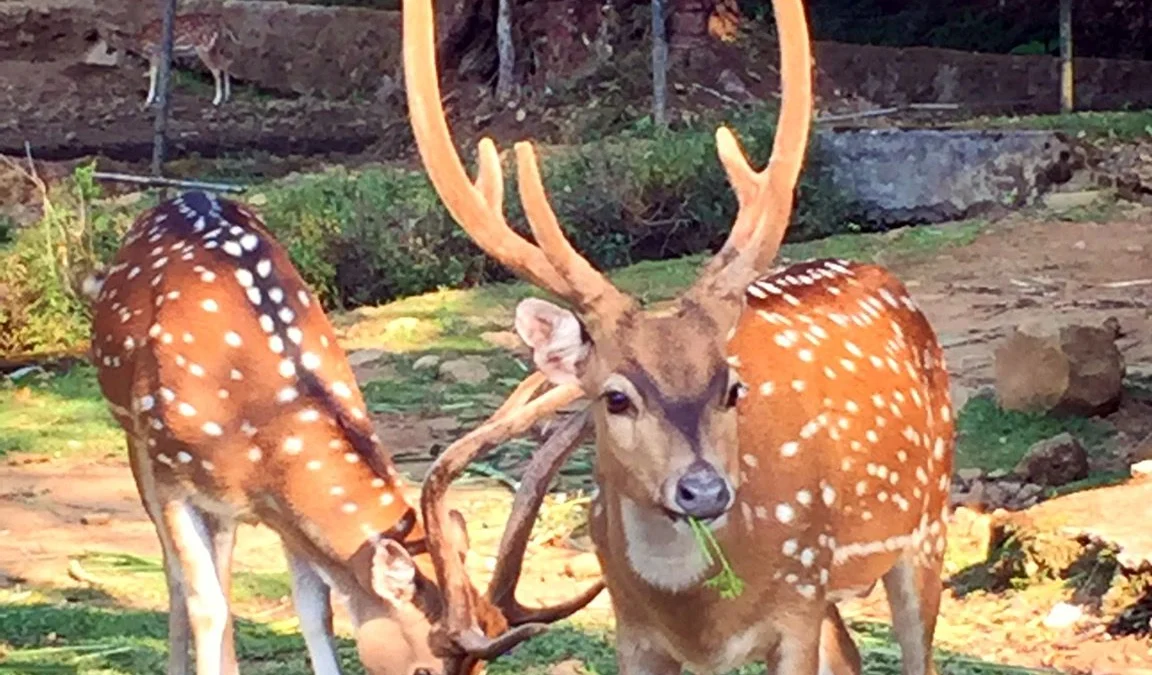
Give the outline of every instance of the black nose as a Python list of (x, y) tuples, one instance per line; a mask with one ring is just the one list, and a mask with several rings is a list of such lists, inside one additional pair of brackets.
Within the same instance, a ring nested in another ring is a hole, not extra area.
[(676, 503), (683, 511), (688, 516), (700, 519), (709, 519), (718, 517), (728, 510), (730, 499), (730, 493), (727, 482), (708, 462), (698, 461), (692, 464), (684, 475), (678, 480), (676, 488)]

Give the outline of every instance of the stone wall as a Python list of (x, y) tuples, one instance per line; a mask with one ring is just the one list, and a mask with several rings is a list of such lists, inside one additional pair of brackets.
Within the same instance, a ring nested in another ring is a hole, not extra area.
[[(899, 105), (909, 103), (957, 103), (980, 112), (1011, 110), (1036, 113), (1057, 111), (1059, 107), (1059, 58), (1050, 56), (1023, 56), (975, 53), (922, 47), (908, 48), (881, 47), (825, 42), (816, 42), (814, 47), (821, 92), (829, 92), (831, 87), (843, 94), (853, 94), (881, 105)], [(1128, 104), (1139, 107), (1152, 107), (1152, 62), (1085, 58), (1075, 60), (1077, 106), (1083, 109), (1116, 109)]]
[[(182, 0), (180, 12), (223, 9), (228, 24), (241, 40), (234, 66), (236, 78), (273, 91), (343, 97), (357, 91), (373, 92), (384, 77), (399, 75), (400, 12), (344, 7), (327, 7), (279, 1), (213, 0)], [(1058, 103), (1059, 61), (1054, 57), (983, 54), (928, 48), (895, 48), (819, 42), (815, 43), (819, 90), (825, 98), (852, 95), (883, 105), (931, 102), (957, 103), (978, 111), (1054, 112)], [(0, 59), (31, 61), (79, 58), (90, 44), (100, 21), (130, 31), (159, 16), (159, 3), (134, 0), (26, 0), (0, 3)], [(571, 0), (548, 0), (525, 12), (523, 31), (531, 39), (541, 66), (549, 68), (577, 67), (592, 55), (602, 19), (598, 3), (575, 3)], [(1077, 59), (1077, 97), (1084, 108), (1115, 108), (1123, 105), (1152, 106), (1152, 62), (1097, 59)], [(438, 0), (439, 36), (469, 31), (467, 18), (476, 0)], [(771, 79), (769, 63), (756, 66)], [(718, 49), (733, 49), (714, 42)]]

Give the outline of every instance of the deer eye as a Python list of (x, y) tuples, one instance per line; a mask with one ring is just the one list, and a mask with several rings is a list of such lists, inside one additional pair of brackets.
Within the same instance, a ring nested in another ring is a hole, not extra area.
[(735, 407), (739, 399), (743, 398), (746, 394), (748, 390), (748, 386), (741, 382), (737, 382), (730, 387), (726, 395), (725, 403), (725, 407), (730, 408)]
[(631, 401), (627, 395), (619, 391), (609, 391), (604, 394), (605, 401), (608, 412), (612, 414), (623, 414), (632, 409), (632, 405)]

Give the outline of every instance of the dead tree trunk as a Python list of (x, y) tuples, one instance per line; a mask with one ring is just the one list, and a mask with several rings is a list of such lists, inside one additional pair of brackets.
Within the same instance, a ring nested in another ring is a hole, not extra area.
[(515, 47), (513, 38), (511, 8), (512, 0), (499, 0), (496, 24), (498, 59), (498, 70), (496, 88), (497, 100), (503, 102), (511, 98), (514, 89)]
[(667, 128), (667, 86), (668, 46), (665, 22), (664, 0), (652, 0), (652, 60), (653, 82), (653, 121), (657, 128)]

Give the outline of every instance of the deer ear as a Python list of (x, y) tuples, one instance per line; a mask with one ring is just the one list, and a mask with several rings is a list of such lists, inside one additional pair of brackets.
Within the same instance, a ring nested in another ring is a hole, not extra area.
[(579, 320), (572, 312), (544, 300), (530, 298), (522, 301), (516, 309), (515, 326), (518, 334), (533, 351), (534, 362), (538, 369), (553, 383), (559, 385), (577, 383), (591, 346)]
[(373, 590), (384, 600), (394, 603), (411, 602), (415, 592), (415, 582), (416, 568), (411, 556), (400, 544), (389, 538), (376, 543), (372, 561), (371, 576)]

